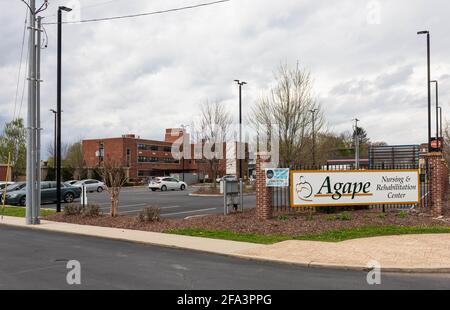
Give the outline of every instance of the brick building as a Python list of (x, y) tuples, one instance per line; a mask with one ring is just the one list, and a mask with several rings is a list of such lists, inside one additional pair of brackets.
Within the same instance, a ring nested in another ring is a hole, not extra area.
[[(4, 164), (0, 164), (0, 182), (11, 181), (11, 172), (12, 174), (11, 168)], [(8, 180), (6, 180), (7, 174), (8, 176)]]
[[(167, 176), (173, 174), (189, 173), (201, 176), (212, 178), (212, 173), (209, 162), (204, 159), (193, 159), (198, 157), (198, 146), (191, 144), (191, 160), (187, 157), (183, 160), (174, 159), (171, 152), (173, 143), (178, 140), (183, 138), (189, 142), (189, 136), (185, 136), (183, 129), (167, 129), (165, 133), (165, 137), (164, 141), (142, 139), (134, 134), (123, 135), (122, 137), (115, 138), (84, 140), (82, 143), (83, 147), (83, 157), (86, 168), (93, 169), (99, 166), (106, 159), (113, 160), (122, 164), (127, 169), (129, 178), (131, 182), (140, 182), (144, 181), (150, 177), (159, 176)], [(218, 161), (218, 177), (222, 176), (230, 172), (228, 167), (238, 167), (235, 159), (227, 159), (226, 145), (224, 145), (224, 158)], [(248, 152), (246, 152), (246, 160), (243, 160), (243, 170), (245, 175), (248, 169)]]

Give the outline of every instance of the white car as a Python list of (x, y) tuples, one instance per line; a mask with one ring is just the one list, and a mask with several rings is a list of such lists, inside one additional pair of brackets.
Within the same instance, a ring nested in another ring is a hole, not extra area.
[(150, 181), (148, 188), (153, 191), (159, 190), (163, 191), (174, 190), (179, 190), (183, 191), (187, 189), (187, 184), (174, 178), (168, 177), (160, 177), (154, 179)]
[(237, 181), (237, 177), (234, 175), (226, 175), (224, 176), (216, 179), (216, 182), (219, 183), (223, 180), (230, 181)]
[(94, 192), (96, 191), (100, 193), (101, 192), (106, 189), (106, 187), (104, 183), (100, 181), (91, 179), (86, 179), (88, 180), (84, 180), (77, 182), (71, 186), (78, 187), (83, 187), (83, 184), (85, 187), (87, 192)]

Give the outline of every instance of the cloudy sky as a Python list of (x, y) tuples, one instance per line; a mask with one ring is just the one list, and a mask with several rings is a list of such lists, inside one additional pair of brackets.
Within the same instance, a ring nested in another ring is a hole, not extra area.
[[(391, 144), (417, 144), (427, 140), (426, 37), (415, 35), (418, 30), (430, 30), (432, 35), (432, 78), (440, 80), (441, 100), (446, 116), (450, 114), (450, 38), (448, 34), (450, 5), (449, 0), (383, 0), (377, 1), (355, 0), (233, 0), (227, 3), (187, 11), (130, 19), (93, 23), (64, 25), (63, 96), (63, 138), (69, 142), (81, 138), (106, 137), (134, 133), (146, 138), (162, 139), (164, 129), (191, 123), (198, 113), (199, 105), (206, 100), (221, 100), (237, 118), (237, 89), (232, 80), (241, 79), (250, 83), (243, 92), (246, 116), (258, 97), (265, 93), (273, 82), (273, 72), (281, 62), (295, 66), (297, 61), (311, 72), (315, 81), (314, 90), (325, 111), (326, 120), (330, 129), (338, 133), (351, 129), (353, 118), (358, 117), (373, 141), (385, 141)], [(26, 95), (21, 111), (20, 107), (25, 61), (22, 67), (17, 104), (15, 99), (23, 28), (26, 9), (21, 0), (0, 0), (0, 15), (2, 22), (0, 48), (0, 123), (12, 120), (15, 110), (26, 117)], [(79, 8), (65, 17), (72, 20), (150, 12), (206, 2), (211, 0), (49, 0), (49, 9), (43, 14), (47, 23), (55, 22), (57, 6), (64, 5)], [(48, 111), (56, 106), (56, 26), (47, 24), (48, 48), (42, 52), (42, 113), (44, 145), (51, 143), (53, 132), (53, 115)]]

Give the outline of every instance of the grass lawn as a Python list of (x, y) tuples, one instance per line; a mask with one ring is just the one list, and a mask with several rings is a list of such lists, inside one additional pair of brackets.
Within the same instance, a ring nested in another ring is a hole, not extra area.
[[(0, 206), (0, 215), (2, 214), (5, 216), (18, 217), (22, 217), (24, 218), (26, 214), (26, 209), (23, 207), (15, 207), (5, 206), (4, 212), (3, 213)], [(43, 217), (57, 213), (53, 210), (49, 210), (41, 209), (40, 212), (40, 216)]]
[(228, 231), (213, 231), (197, 229), (186, 229), (169, 231), (168, 233), (188, 236), (203, 237), (207, 238), (228, 240), (245, 242), (263, 244), (272, 244), (288, 240), (301, 240), (310, 241), (333, 242), (339, 242), (347, 240), (380, 236), (419, 234), (439, 234), (450, 233), (450, 227), (411, 227), (389, 226), (383, 227), (364, 227), (352, 229), (345, 229), (298, 237), (280, 236), (270, 236), (254, 234), (245, 234)]

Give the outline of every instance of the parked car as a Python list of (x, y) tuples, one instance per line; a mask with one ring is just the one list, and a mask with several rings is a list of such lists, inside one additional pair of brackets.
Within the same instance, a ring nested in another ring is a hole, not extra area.
[(94, 192), (96, 191), (100, 193), (101, 192), (106, 189), (106, 187), (104, 183), (100, 181), (91, 179), (89, 179), (85, 180), (79, 181), (73, 184), (74, 187), (77, 187), (82, 188), (84, 184), (85, 188), (86, 186), (86, 191), (89, 192)]
[(4, 190), (6, 186), (7, 187), (15, 184), (15, 182), (0, 182), (0, 190)]
[(80, 181), (81, 180), (71, 180), (69, 181), (63, 182), (69, 184), (70, 185), (74, 185), (76, 183)]
[(154, 179), (150, 181), (149, 185), (149, 189), (153, 191), (159, 190), (163, 191), (172, 190), (179, 190), (183, 191), (187, 189), (187, 184), (184, 182), (180, 181), (177, 179), (169, 177), (160, 177)]
[(224, 176), (216, 179), (217, 183), (219, 183), (223, 180), (230, 181), (237, 181), (237, 177), (234, 175), (226, 175)]
[[(41, 182), (41, 202), (46, 203), (52, 203), (57, 201), (56, 182)], [(61, 196), (64, 202), (68, 203), (72, 203), (76, 199), (80, 197), (81, 193), (81, 188), (77, 187), (69, 186), (63, 183), (61, 185)], [(6, 193), (6, 204), (26, 206), (26, 191), (25, 187), (22, 189)]]
[(19, 190), (25, 189), (26, 185), (26, 182), (19, 182), (8, 186), (6, 190), (8, 191), (6, 192), (11, 192)]

